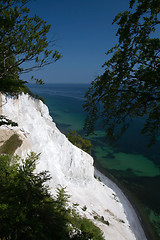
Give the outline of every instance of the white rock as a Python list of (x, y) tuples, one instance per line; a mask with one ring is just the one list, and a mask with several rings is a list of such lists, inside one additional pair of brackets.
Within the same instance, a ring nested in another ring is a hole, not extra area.
[[(112, 189), (95, 179), (94, 175), (93, 158), (89, 155), (72, 144), (68, 140), (57, 128), (49, 114), (47, 106), (40, 101), (34, 99), (28, 95), (22, 94), (17, 98), (8, 96), (6, 102), (6, 96), (2, 94), (2, 115), (4, 115), (8, 118), (18, 123), (18, 128), (21, 133), (24, 142), (21, 147), (15, 152), (24, 158), (30, 151), (37, 153), (41, 153), (39, 163), (37, 166), (37, 171), (47, 170), (50, 172), (52, 179), (50, 185), (52, 193), (55, 194), (56, 187), (60, 184), (64, 187), (66, 186), (68, 194), (71, 195), (70, 203), (78, 203), (79, 207), (78, 208), (81, 214), (85, 214), (89, 218), (93, 219), (93, 211), (100, 216), (102, 216), (110, 223), (109, 226), (99, 221), (93, 221), (104, 231), (105, 239), (114, 240), (136, 240), (134, 239), (142, 240), (146, 240), (142, 229), (138, 230), (136, 234), (137, 228), (133, 228), (135, 235), (129, 225), (125, 212), (124, 207)], [(81, 210), (85, 206), (87, 207), (86, 211)]]

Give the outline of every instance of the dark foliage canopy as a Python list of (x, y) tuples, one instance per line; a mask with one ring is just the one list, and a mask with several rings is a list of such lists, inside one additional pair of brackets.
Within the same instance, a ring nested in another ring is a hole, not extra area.
[(95, 122), (102, 117), (103, 121), (103, 126), (111, 140), (117, 139), (127, 128), (131, 119), (142, 117), (146, 120), (143, 128), (142, 133), (150, 136), (150, 144), (154, 143), (156, 138), (159, 134), (160, 126), (160, 41), (159, 37), (160, 15), (160, 0), (130, 0), (130, 10), (118, 14), (112, 23), (117, 23), (118, 27), (117, 35), (119, 39), (118, 44), (108, 51), (106, 54), (112, 56), (104, 64), (105, 70), (103, 74), (92, 81), (91, 85), (86, 94), (86, 100), (84, 106), (85, 109), (88, 113), (84, 127), (87, 133), (93, 133)]

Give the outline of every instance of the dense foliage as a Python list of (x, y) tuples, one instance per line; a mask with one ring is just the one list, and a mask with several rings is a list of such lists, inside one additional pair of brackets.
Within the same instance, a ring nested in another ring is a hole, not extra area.
[(67, 135), (66, 135), (70, 142), (72, 143), (83, 150), (84, 151), (88, 153), (92, 152), (91, 151), (92, 145), (90, 140), (85, 139), (75, 131), (70, 131), (72, 132), (67, 133)]
[[(53, 50), (55, 43), (47, 40), (47, 34), (50, 30), (50, 26), (43, 20), (36, 15), (32, 17), (30, 14), (30, 9), (26, 7), (27, 0), (1, 0), (0, 3), (0, 91), (11, 92), (24, 91), (28, 91), (25, 85), (26, 81), (20, 80), (19, 75), (25, 73), (32, 71), (33, 69), (37, 69), (54, 62), (58, 60), (61, 56), (58, 52)], [(42, 83), (42, 80), (34, 79), (38, 82)]]
[(56, 196), (53, 198), (50, 193), (49, 188), (46, 184), (46, 182), (51, 179), (49, 173), (45, 171), (35, 174), (35, 168), (39, 156), (33, 153), (24, 160), (17, 156), (15, 157), (7, 155), (1, 155), (0, 158), (0, 239), (3, 240), (33, 240), (54, 240), (52, 239), (63, 240), (71, 239), (78, 240), (88, 240), (86, 239), (100, 240), (104, 239), (100, 229), (95, 226), (90, 220), (79, 216), (74, 208), (72, 209), (68, 207), (68, 199), (69, 197), (64, 187), (58, 186)]
[(103, 126), (111, 140), (115, 140), (119, 136), (126, 130), (129, 125), (130, 120), (135, 118), (142, 117), (145, 119), (145, 124), (142, 130), (142, 133), (150, 136), (150, 143), (154, 143), (156, 138), (159, 134), (160, 126), (160, 41), (159, 37), (160, 15), (160, 0), (130, 0), (130, 10), (118, 14), (112, 23), (117, 23), (118, 27), (117, 35), (119, 38), (119, 43), (107, 52), (107, 54), (112, 56), (104, 63), (105, 71), (102, 75), (97, 77), (92, 83), (86, 94), (86, 100), (84, 106), (85, 109), (88, 113), (85, 124), (85, 129), (88, 134), (93, 132), (95, 123), (99, 118), (103, 118)]

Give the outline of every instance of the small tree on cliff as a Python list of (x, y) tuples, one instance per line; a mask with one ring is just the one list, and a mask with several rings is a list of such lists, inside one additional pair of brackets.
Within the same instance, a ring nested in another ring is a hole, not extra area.
[(72, 132), (67, 133), (67, 135), (66, 135), (70, 142), (76, 146), (80, 148), (84, 151), (90, 154), (91, 152), (92, 145), (90, 140), (85, 139), (75, 131), (70, 131)]
[[(29, 15), (30, 9), (26, 7), (27, 0), (1, 0), (0, 3), (0, 91), (11, 91), (20, 90), (21, 87), (24, 87), (25, 82), (19, 79), (19, 75), (22, 73), (26, 73), (31, 71), (34, 69), (38, 69), (44, 66), (54, 62), (58, 60), (62, 56), (55, 50), (53, 50), (54, 46), (54, 42), (49, 42), (47, 39), (47, 34), (50, 30), (50, 26), (43, 20), (36, 15), (32, 17)], [(42, 80), (34, 79), (38, 82), (42, 83)], [(25, 66), (24, 63), (28, 63)]]
[(160, 0), (130, 0), (130, 11), (126, 11), (117, 15), (113, 22), (118, 24), (117, 36), (119, 37), (119, 43), (107, 52), (107, 55), (111, 53), (111, 58), (104, 64), (105, 70), (104, 74), (98, 77), (92, 82), (91, 86), (86, 94), (86, 101), (84, 107), (88, 114), (85, 124), (85, 129), (88, 134), (94, 132), (94, 125), (98, 118), (103, 118), (103, 126), (111, 140), (114, 140), (126, 130), (129, 124), (129, 119), (140, 117), (145, 117), (145, 125), (141, 132), (151, 137), (150, 138), (152, 144), (159, 134), (160, 126), (160, 42), (159, 35), (154, 34), (160, 25)]

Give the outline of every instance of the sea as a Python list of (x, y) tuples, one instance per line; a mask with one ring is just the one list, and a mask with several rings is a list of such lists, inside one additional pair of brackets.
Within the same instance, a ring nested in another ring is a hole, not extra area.
[[(146, 229), (150, 232), (150, 239), (156, 240), (160, 239), (160, 138), (152, 147), (147, 147), (149, 139), (140, 133), (141, 128), (144, 123), (144, 119), (139, 119), (133, 120), (130, 126), (121, 138), (117, 142), (114, 146), (110, 145), (101, 126), (97, 125), (95, 130), (95, 134), (88, 137), (91, 141), (93, 146), (92, 149), (91, 154), (94, 158), (95, 165), (98, 169), (117, 183), (121, 187), (138, 210), (142, 219), (144, 220)], [(36, 84), (30, 84), (28, 85), (31, 91), (35, 94), (37, 94), (45, 99), (45, 102), (49, 109), (50, 114), (60, 131), (65, 134), (68, 132), (75, 130), (84, 137), (84, 133), (83, 128), (86, 115), (83, 108), (85, 91), (86, 92), (90, 84), (60, 84), (45, 84), (41, 86)]]

